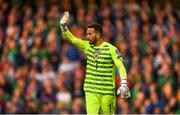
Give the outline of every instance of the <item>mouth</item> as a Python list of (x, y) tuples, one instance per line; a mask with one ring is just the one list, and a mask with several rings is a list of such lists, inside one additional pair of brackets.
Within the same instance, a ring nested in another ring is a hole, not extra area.
[(89, 43), (92, 43), (92, 40), (90, 39), (88, 39)]

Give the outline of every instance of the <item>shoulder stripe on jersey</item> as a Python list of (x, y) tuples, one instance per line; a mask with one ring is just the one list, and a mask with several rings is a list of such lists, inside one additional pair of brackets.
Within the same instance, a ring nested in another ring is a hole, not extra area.
[(103, 47), (108, 47), (108, 45), (104, 45)]

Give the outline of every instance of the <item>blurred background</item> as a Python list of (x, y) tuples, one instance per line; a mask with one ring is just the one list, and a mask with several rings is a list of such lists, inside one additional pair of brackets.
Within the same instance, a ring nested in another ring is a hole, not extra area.
[[(124, 63), (126, 67), (128, 75), (128, 84), (132, 95), (131, 99), (123, 100), (117, 97), (116, 114), (134, 113), (153, 114), (163, 113), (168, 114), (180, 114), (180, 53), (179, 49), (180, 43), (180, 0), (91, 0), (0, 0), (0, 113), (49, 113), (72, 114), (86, 114), (85, 103), (83, 88), (83, 82), (85, 75), (86, 56), (77, 49), (77, 48), (67, 42), (63, 37), (60, 31), (59, 20), (65, 10), (70, 10), (71, 18), (68, 24), (70, 30), (76, 37), (85, 38), (85, 29), (88, 24), (95, 22), (102, 24), (104, 33), (103, 39), (116, 46), (120, 51), (125, 59)], [(116, 86), (118, 87), (120, 79), (117, 72), (116, 81)]]

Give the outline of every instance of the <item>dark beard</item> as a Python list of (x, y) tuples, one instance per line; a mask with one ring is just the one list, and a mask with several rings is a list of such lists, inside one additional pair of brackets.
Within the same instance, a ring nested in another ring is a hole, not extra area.
[(97, 40), (96, 36), (94, 40), (91, 44), (90, 42), (91, 45), (95, 45), (97, 41)]

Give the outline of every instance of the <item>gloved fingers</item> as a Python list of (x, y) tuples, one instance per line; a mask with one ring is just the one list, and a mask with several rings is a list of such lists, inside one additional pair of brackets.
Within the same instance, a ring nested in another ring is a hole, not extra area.
[(130, 98), (130, 92), (122, 92), (120, 96), (121, 98), (125, 99)]
[(117, 95), (119, 95), (121, 92), (120, 87), (117, 91)]
[(65, 11), (60, 21), (60, 25), (65, 25), (67, 22), (69, 18), (69, 12), (67, 11)]
[(131, 95), (128, 87), (121, 87), (117, 90), (117, 94), (121, 96), (120, 97), (124, 99), (129, 98), (130, 98)]

